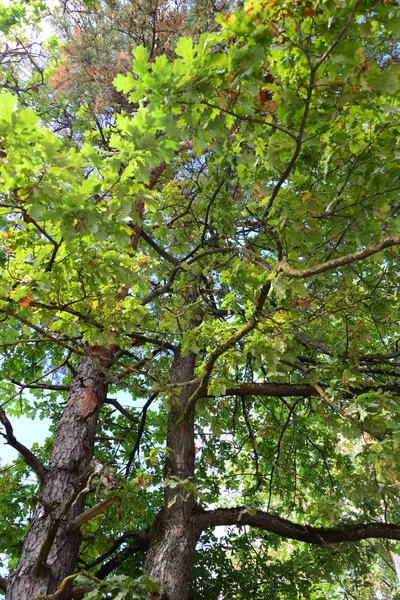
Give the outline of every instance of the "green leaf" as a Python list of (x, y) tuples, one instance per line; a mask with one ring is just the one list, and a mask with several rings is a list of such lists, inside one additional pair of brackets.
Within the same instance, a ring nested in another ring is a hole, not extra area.
[(177, 46), (176, 44), (175, 52), (177, 56), (182, 57), (185, 65), (190, 66), (193, 62), (195, 51), (194, 53), (193, 42), (190, 38), (182, 37), (178, 41)]
[(0, 119), (4, 120), (10, 124), (12, 123), (12, 116), (16, 108), (17, 98), (13, 96), (9, 91), (0, 95)]
[(127, 94), (133, 90), (135, 86), (135, 81), (132, 74), (130, 72), (125, 75), (119, 73), (115, 78), (113, 82), (117, 91)]

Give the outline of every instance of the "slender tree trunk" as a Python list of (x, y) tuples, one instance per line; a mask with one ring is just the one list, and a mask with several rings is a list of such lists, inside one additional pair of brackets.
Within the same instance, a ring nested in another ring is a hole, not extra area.
[[(144, 568), (150, 576), (157, 580), (160, 586), (163, 600), (187, 600), (188, 586), (193, 557), (198, 535), (193, 525), (192, 515), (196, 499), (182, 486), (172, 488), (167, 486), (165, 492), (164, 507), (152, 528), (150, 544)], [(194, 402), (189, 402), (197, 386), (191, 384), (176, 388), (176, 396), (172, 398), (169, 412), (167, 440), (168, 454), (165, 467), (165, 478), (193, 481), (195, 453), (194, 434)], [(195, 355), (190, 353), (183, 357), (177, 354), (172, 367), (172, 382), (179, 384), (194, 379)]]
[[(85, 488), (93, 455), (94, 441), (99, 412), (107, 394), (107, 385), (103, 371), (88, 357), (84, 357), (80, 362), (76, 376), (72, 380), (67, 404), (63, 412), (54, 440), (48, 469), (41, 483), (38, 501), (28, 533), (24, 541), (22, 553), (18, 566), (8, 586), (6, 600), (34, 600), (37, 594), (43, 595), (53, 593), (66, 576), (73, 572), (77, 558), (80, 542), (80, 532), (69, 533), (68, 529), (73, 519), (82, 512), (85, 494), (78, 493)], [(58, 600), (63, 600), (70, 595), (67, 587), (62, 594), (58, 596)]]
[(400, 555), (394, 552), (390, 552), (393, 563), (395, 569), (397, 580), (400, 584)]

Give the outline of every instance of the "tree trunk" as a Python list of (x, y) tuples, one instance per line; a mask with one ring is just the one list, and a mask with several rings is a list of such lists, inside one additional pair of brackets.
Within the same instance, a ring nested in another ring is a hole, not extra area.
[[(80, 542), (80, 532), (69, 533), (68, 529), (73, 519), (82, 512), (86, 493), (78, 494), (85, 488), (90, 470), (90, 465), (93, 455), (95, 433), (99, 412), (107, 394), (107, 383), (102, 369), (93, 362), (91, 358), (85, 357), (80, 362), (77, 373), (72, 380), (67, 403), (59, 423), (53, 445), (49, 465), (40, 487), (39, 498), (28, 533), (23, 544), (22, 554), (17, 568), (8, 586), (6, 600), (34, 600), (37, 594), (47, 595), (54, 592), (65, 577), (73, 572), (77, 558)], [(69, 596), (68, 585), (57, 600), (63, 600)]]
[[(165, 490), (164, 507), (156, 520), (151, 532), (150, 544), (144, 568), (150, 576), (157, 580), (161, 589), (161, 599), (166, 600), (186, 600), (188, 595), (188, 586), (193, 557), (198, 535), (193, 525), (192, 515), (195, 504), (195, 498), (183, 485), (172, 488), (167, 486)], [(192, 396), (196, 388), (196, 383), (182, 387), (176, 387), (176, 396), (172, 398), (169, 412), (167, 440), (168, 454), (165, 467), (165, 478), (184, 480), (194, 482), (194, 463), (195, 457), (194, 426), (195, 403)], [(195, 356), (192, 352), (185, 356), (177, 355), (172, 366), (172, 383), (183, 383), (194, 379)]]
[(400, 555), (392, 551), (390, 552), (393, 563), (395, 569), (397, 580), (400, 584)]

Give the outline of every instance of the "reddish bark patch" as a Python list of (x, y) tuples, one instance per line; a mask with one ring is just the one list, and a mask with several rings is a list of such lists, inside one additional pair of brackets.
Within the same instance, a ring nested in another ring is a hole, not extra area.
[(94, 391), (89, 389), (84, 391), (77, 404), (79, 413), (84, 417), (88, 417), (91, 414), (97, 409), (99, 405), (99, 401)]

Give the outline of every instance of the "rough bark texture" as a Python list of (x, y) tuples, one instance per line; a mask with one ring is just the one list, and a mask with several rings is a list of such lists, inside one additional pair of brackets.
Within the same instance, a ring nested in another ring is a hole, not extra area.
[(395, 570), (398, 583), (399, 581), (400, 583), (400, 556), (397, 554), (393, 552), (390, 552), (393, 563)]
[[(150, 576), (157, 580), (160, 586), (163, 600), (187, 600), (188, 585), (195, 547), (198, 537), (191, 518), (195, 503), (195, 497), (181, 486), (173, 488), (166, 487), (164, 507), (152, 528), (150, 543), (145, 565), (146, 570)], [(190, 384), (186, 386), (176, 388), (176, 395), (171, 400), (168, 423), (167, 445), (169, 452), (165, 467), (165, 477), (193, 481), (195, 453), (194, 436), (194, 402), (189, 403), (196, 385)], [(178, 384), (192, 380), (194, 376), (195, 356), (192, 352), (183, 357), (177, 354), (172, 367), (172, 382)]]
[[(53, 593), (64, 578), (74, 570), (80, 543), (80, 531), (68, 532), (69, 525), (82, 511), (86, 494), (78, 494), (85, 488), (90, 470), (90, 465), (93, 455), (94, 440), (99, 411), (106, 397), (107, 387), (103, 372), (88, 356), (80, 362), (76, 376), (72, 379), (68, 400), (60, 421), (55, 437), (48, 468), (40, 487), (39, 500), (27, 535), (24, 541), (22, 553), (18, 566), (8, 586), (6, 600), (34, 600), (37, 594), (46, 594)], [(71, 595), (68, 586), (57, 600), (63, 600)]]

